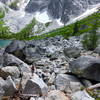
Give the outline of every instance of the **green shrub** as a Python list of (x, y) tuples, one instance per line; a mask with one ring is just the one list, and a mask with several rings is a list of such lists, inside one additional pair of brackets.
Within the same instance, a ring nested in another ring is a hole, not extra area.
[(83, 37), (83, 41), (82, 42), (85, 49), (90, 50), (94, 50), (97, 46), (98, 37), (96, 32), (97, 28), (97, 24), (98, 20), (96, 19), (92, 26), (92, 29), (91, 29), (89, 34), (87, 34)]
[(37, 21), (33, 18), (31, 22), (27, 25), (26, 24), (25, 28), (23, 28), (20, 32), (16, 33), (15, 38), (21, 40), (25, 40), (23, 39), (29, 38), (29, 37), (32, 33), (32, 29), (34, 26), (36, 22)]
[(74, 23), (73, 31), (72, 36), (74, 36), (79, 32), (79, 28), (78, 21)]

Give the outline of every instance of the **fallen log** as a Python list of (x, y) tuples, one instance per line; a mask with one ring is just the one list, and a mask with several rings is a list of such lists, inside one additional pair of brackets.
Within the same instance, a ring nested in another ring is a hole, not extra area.
[(100, 83), (93, 85), (87, 88), (87, 90), (93, 90), (99, 88), (100, 88)]

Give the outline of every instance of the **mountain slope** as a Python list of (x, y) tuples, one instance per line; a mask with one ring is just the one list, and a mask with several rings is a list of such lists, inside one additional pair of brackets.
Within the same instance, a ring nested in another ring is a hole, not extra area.
[[(8, 27), (6, 31), (2, 30), (0, 30), (2, 34), (4, 31), (7, 35), (9, 31), (10, 35), (9, 38), (17, 36), (17, 39), (18, 37), (27, 34), (26, 36), (30, 35), (29, 36), (29, 37), (35, 35), (41, 35), (50, 31), (54, 30), (54, 29), (62, 27), (64, 25), (68, 25), (72, 23), (74, 23), (78, 20), (80, 20), (92, 14), (97, 11), (97, 10), (100, 6), (99, 0), (85, 0), (83, 1), (79, 0), (79, 2), (74, 0), (55, 0), (26, 0), (18, 1), (16, 4), (15, 0), (13, 2), (12, 0), (10, 5), (15, 2), (16, 6), (17, 4), (18, 9), (16, 10), (10, 9), (7, 5), (3, 4), (4, 6), (8, 8), (8, 10), (4, 17), (4, 18), (1, 19), (5, 22), (4, 26), (6, 25), (8, 26), (10, 30), (8, 30)], [(28, 29), (26, 28), (30, 26), (32, 27)], [(88, 5), (92, 4), (92, 6), (91, 7)], [(33, 9), (36, 5), (36, 7), (33, 11)], [(17, 35), (17, 34), (21, 34), (22, 35)], [(64, 13), (65, 15), (65, 16), (63, 15)], [(64, 23), (68, 22), (67, 23), (67, 24)], [(66, 12), (67, 10), (67, 14)], [(35, 24), (34, 22), (35, 20)], [(33, 28), (32, 26), (33, 24)], [(91, 8), (92, 7), (94, 8)], [(57, 8), (59, 9), (56, 9)], [(86, 10), (87, 9), (89, 10)], [(86, 13), (83, 13), (84, 12)], [(69, 20), (70, 19), (72, 20)], [(12, 35), (13, 34), (15, 35)], [(8, 35), (7, 36), (8, 38)], [(25, 38), (26, 40), (26, 37)]]
[(28, 4), (25, 9), (27, 12), (32, 13), (34, 12), (47, 10), (49, 16), (55, 19), (59, 19), (60, 18), (63, 23), (65, 23), (69, 21), (71, 16), (74, 17), (78, 16), (84, 12), (88, 9), (90, 5), (94, 5), (100, 3), (100, 0), (30, 0)]

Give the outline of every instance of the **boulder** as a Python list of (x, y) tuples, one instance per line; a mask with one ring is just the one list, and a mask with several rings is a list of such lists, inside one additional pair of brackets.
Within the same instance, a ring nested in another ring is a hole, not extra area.
[(1, 76), (0, 79), (0, 86), (1, 88), (4, 84), (5, 86), (5, 81)]
[(25, 56), (25, 61), (28, 63), (33, 63), (34, 61), (35, 60), (40, 59), (44, 53), (46, 51), (41, 49), (43, 48), (37, 47), (25, 47), (23, 50), (23, 52)]
[(100, 56), (100, 46), (99, 46), (95, 48), (94, 53), (98, 53)]
[(23, 52), (24, 51), (22, 51), (25, 46), (25, 43), (21, 41), (17, 40), (15, 40), (11, 42), (11, 44), (6, 47), (5, 52), (10, 53), (14, 55), (19, 58), (23, 58), (24, 57)]
[[(47, 57), (52, 61), (52, 60), (55, 60), (58, 59), (61, 53), (59, 51), (56, 51), (53, 54), (52, 52), (49, 52), (47, 53)], [(56, 47), (55, 47), (56, 48)], [(48, 51), (48, 50), (47, 51)]]
[(3, 90), (5, 91), (4, 96), (12, 96), (17, 90), (17, 89), (13, 81), (9, 75), (6, 80), (2, 86)]
[(68, 48), (64, 48), (64, 52), (65, 56), (69, 57), (70, 58), (76, 58), (80, 56), (81, 50), (78, 48), (74, 47), (70, 47)]
[(28, 80), (24, 89), (23, 93), (26, 94), (31, 94), (44, 95), (42, 96), (47, 95), (48, 89), (47, 85), (45, 84), (41, 78), (39, 78), (35, 73), (33, 77), (31, 78), (33, 79)]
[(50, 77), (48, 81), (48, 84), (51, 84), (49, 85), (54, 84), (55, 76), (56, 76), (54, 72), (53, 72)]
[(80, 57), (75, 60), (70, 62), (70, 69), (74, 75), (75, 74), (79, 76), (79, 77), (83, 77), (87, 79), (95, 80), (96, 81), (100, 81), (100, 58), (98, 58), (90, 56), (82, 56)]
[(0, 87), (0, 100), (2, 100), (4, 93), (4, 91), (2, 87)]
[(85, 91), (79, 91), (75, 93), (72, 95), (72, 99), (70, 100), (96, 100), (93, 98), (84, 90)]
[(55, 84), (57, 88), (57, 90), (59, 90), (69, 93), (75, 92), (79, 90), (80, 90), (80, 89), (82, 86), (80, 82), (75, 76), (63, 74), (58, 74), (55, 81)]
[(58, 90), (54, 90), (49, 92), (47, 98), (46, 96), (45, 100), (71, 100), (67, 97), (66, 97), (64, 93)]
[(20, 73), (17, 67), (15, 66), (7, 66), (0, 69), (0, 77), (2, 77), (6, 79), (9, 75), (10, 76), (14, 78), (18, 78), (20, 74)]
[(1, 49), (0, 47), (0, 65), (3, 66), (3, 59), (4, 49)]
[(0, 77), (0, 100), (2, 100), (3, 95), (4, 97), (5, 92), (3, 88), (3, 87), (6, 83), (4, 79)]
[(16, 66), (20, 67), (23, 72), (30, 72), (30, 70), (29, 66), (18, 58), (14, 56), (11, 54), (6, 53), (2, 56), (4, 56), (4, 62), (3, 60), (4, 64), (2, 65), (7, 66)]
[[(53, 90), (48, 93), (48, 94), (45, 98), (41, 97), (37, 98), (37, 100), (71, 100), (66, 96), (64, 96), (66, 95), (62, 92), (58, 90)], [(30, 100), (34, 100), (36, 99), (32, 97)]]
[(25, 47), (21, 50), (21, 51), (23, 55), (23, 57), (21, 59), (26, 62), (30, 64), (34, 62), (34, 60), (40, 59), (43, 55), (44, 56), (46, 49), (41, 46), (37, 46), (36, 43), (32, 43), (34, 42), (30, 43), (26, 43)]

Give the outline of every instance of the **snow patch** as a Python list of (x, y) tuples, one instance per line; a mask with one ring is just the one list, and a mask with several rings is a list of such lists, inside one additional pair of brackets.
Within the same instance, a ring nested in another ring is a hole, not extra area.
[(37, 12), (35, 16), (36, 20), (42, 23), (52, 22), (50, 21), (52, 21), (49, 16), (48, 17), (47, 11), (43, 11), (45, 12), (40, 13), (42, 12)]
[(59, 25), (61, 26), (65, 25), (61, 22), (61, 19), (58, 19), (56, 20)]

